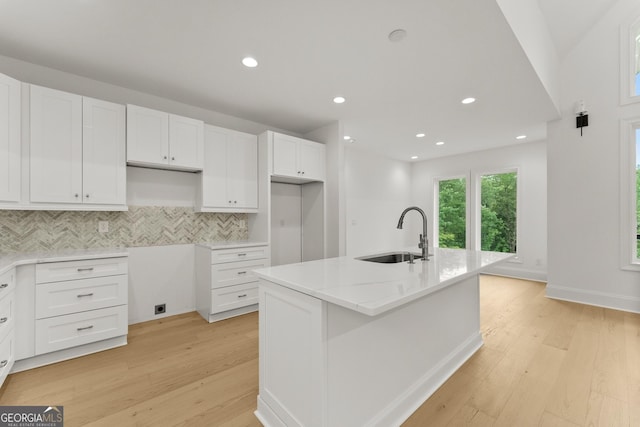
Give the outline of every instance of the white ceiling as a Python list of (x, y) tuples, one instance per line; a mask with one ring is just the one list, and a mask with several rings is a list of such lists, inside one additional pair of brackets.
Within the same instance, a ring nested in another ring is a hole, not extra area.
[[(0, 54), (187, 103), (303, 134), (340, 119), (345, 133), (353, 137), (359, 145), (405, 161), (413, 154), (424, 159), (517, 143), (515, 136), (526, 133), (528, 141), (546, 138), (546, 121), (555, 117), (555, 109), (494, 0), (325, 0), (321, 1), (299, 0), (0, 0)], [(386, 36), (397, 27), (407, 30), (406, 40), (392, 44)], [(587, 27), (573, 26), (572, 34), (561, 40), (563, 50)], [(240, 62), (245, 55), (252, 55), (260, 61), (257, 69), (246, 69)], [(541, 8), (549, 18), (554, 0), (540, 0)], [(599, 5), (590, 17), (615, 0), (588, 0)], [(466, 96), (477, 97), (477, 103), (464, 106), (459, 101)], [(346, 96), (347, 102), (338, 106), (331, 101), (336, 94)], [(550, 32), (562, 33), (557, 20), (550, 20)], [(417, 132), (426, 132), (426, 138), (416, 139)], [(447, 142), (443, 147), (434, 146), (440, 140)]]

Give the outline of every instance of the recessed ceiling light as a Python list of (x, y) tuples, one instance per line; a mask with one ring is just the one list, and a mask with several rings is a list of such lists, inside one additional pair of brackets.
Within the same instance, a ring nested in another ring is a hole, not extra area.
[(521, 140), (527, 138), (527, 136), (525, 135), (520, 135), (516, 137), (516, 139)]
[(339, 104), (343, 103), (347, 100), (344, 97), (340, 96), (335, 96), (333, 100), (334, 103)]
[(398, 42), (402, 40), (406, 37), (407, 33), (406, 30), (402, 29), (397, 29), (388, 34), (388, 39), (392, 42)]
[(342, 139), (346, 140), (350, 140), (351, 138), (350, 136), (346, 135), (342, 137), (344, 138)]
[(418, 138), (422, 138), (425, 137), (425, 133), (420, 133), (416, 134), (417, 139)]
[(464, 104), (470, 104), (475, 102), (476, 100), (476, 99), (472, 97), (470, 97), (463, 99), (461, 102)]
[(416, 155), (412, 156), (411, 157), (412, 160), (418, 159), (418, 156), (414, 156)]
[(242, 59), (243, 66), (244, 65), (249, 68), (253, 68), (257, 67), (258, 63), (256, 59), (252, 57), (246, 57)]
[(441, 146), (445, 144), (443, 141), (439, 141), (434, 145)]

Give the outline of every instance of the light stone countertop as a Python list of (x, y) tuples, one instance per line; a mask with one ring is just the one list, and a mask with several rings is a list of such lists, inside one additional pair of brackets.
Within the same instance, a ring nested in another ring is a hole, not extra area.
[(205, 247), (213, 250), (222, 249), (238, 248), (260, 246), (265, 246), (269, 244), (267, 242), (259, 241), (253, 241), (243, 240), (241, 241), (215, 241), (204, 243), (196, 243), (197, 246)]
[(26, 253), (0, 254), (0, 275), (17, 266), (31, 264), (89, 259), (124, 257), (128, 257), (129, 254), (126, 248), (102, 248), (98, 249), (74, 249), (45, 251)]
[[(466, 278), (479, 274), (491, 265), (507, 260), (516, 255), (496, 252), (434, 248), (429, 261), (416, 260), (413, 265), (406, 262), (391, 264), (374, 263), (348, 257), (341, 257), (270, 267), (254, 270), (258, 277), (337, 305), (372, 316), (380, 314), (435, 292)], [(416, 248), (410, 248), (411, 252), (417, 253)]]

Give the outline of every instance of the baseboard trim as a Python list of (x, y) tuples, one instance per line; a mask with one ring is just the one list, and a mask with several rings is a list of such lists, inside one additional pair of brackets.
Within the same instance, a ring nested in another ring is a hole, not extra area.
[(127, 335), (124, 335), (100, 341), (66, 349), (18, 360), (14, 364), (11, 373), (14, 373), (43, 366), (63, 361), (114, 348), (127, 345)]
[(489, 267), (485, 272), (487, 274), (508, 277), (512, 278), (528, 280), (542, 282), (547, 282), (547, 275), (546, 271), (533, 270), (525, 269), (514, 267), (507, 265), (500, 265), (496, 266)]
[(546, 288), (546, 295), (548, 298), (578, 303), (600, 307), (635, 313), (640, 313), (640, 298), (620, 295), (596, 291), (578, 289), (548, 284)]

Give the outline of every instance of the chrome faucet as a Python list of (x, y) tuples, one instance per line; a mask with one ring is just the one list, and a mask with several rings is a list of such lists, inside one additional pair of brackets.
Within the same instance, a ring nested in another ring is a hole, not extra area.
[(404, 210), (401, 215), (398, 222), (397, 228), (402, 230), (404, 218), (407, 212), (414, 210), (418, 211), (422, 215), (423, 221), (423, 233), (419, 237), (419, 247), (422, 251), (422, 261), (428, 261), (428, 250), (427, 227), (427, 217), (424, 211), (420, 207), (412, 206), (414, 207), (409, 207)]

